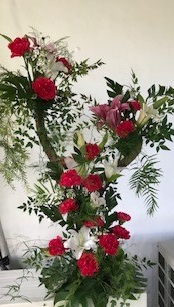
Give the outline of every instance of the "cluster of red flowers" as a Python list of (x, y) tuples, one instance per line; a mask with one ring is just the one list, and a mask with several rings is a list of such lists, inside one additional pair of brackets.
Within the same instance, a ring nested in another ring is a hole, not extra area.
[[(110, 128), (121, 138), (126, 138), (128, 134), (134, 131), (135, 127), (131, 117), (125, 118), (124, 114), (135, 114), (141, 107), (139, 102), (134, 100), (128, 101), (124, 103), (121, 102), (122, 96), (120, 95), (113, 99), (110, 103), (92, 107), (91, 110), (100, 120), (101, 125), (105, 124)], [(123, 223), (130, 220), (130, 216), (123, 212), (116, 212), (115, 217), (115, 221), (118, 221), (118, 225), (113, 226), (108, 229), (105, 229), (105, 221), (104, 216), (94, 215), (81, 222), (90, 231), (100, 230), (96, 234), (96, 240), (98, 243), (98, 247), (105, 255), (113, 256), (117, 253), (120, 239), (130, 239), (130, 234), (122, 225)], [(77, 187), (81, 188), (85, 195), (90, 195), (90, 193), (102, 190), (103, 186), (103, 181), (100, 176), (101, 175), (91, 173), (83, 177), (80, 176), (75, 169), (68, 169), (61, 174), (58, 184), (66, 189), (69, 188)], [(54, 99), (56, 95), (57, 89), (55, 85), (55, 80), (47, 77), (43, 74), (33, 72), (33, 80), (31, 83), (32, 91), (36, 96), (44, 101), (50, 101)], [(35, 38), (27, 37), (17, 38), (15, 40), (10, 42), (8, 46), (11, 51), (11, 57), (30, 57), (34, 49), (38, 47), (37, 43)], [(77, 262), (77, 266), (82, 276), (92, 276), (99, 271), (98, 257), (97, 252), (84, 250)], [(64, 241), (61, 237), (58, 236), (54, 239), (50, 240), (48, 248), (49, 254), (53, 256), (62, 256), (66, 251)], [(80, 210), (80, 206), (75, 198), (65, 198), (58, 206), (58, 210), (61, 215)], [(83, 160), (84, 158), (88, 164), (89, 163), (100, 155), (100, 147), (96, 144), (86, 143), (84, 147)], [(55, 65), (59, 65), (60, 72), (69, 73), (71, 69), (71, 64), (63, 57), (54, 57)], [(47, 51), (52, 52), (48, 47)]]
[(123, 138), (127, 137), (129, 133), (134, 131), (135, 129), (133, 122), (129, 120), (124, 120), (126, 121), (123, 121), (119, 124), (117, 125), (115, 129), (115, 133), (121, 138)]
[(30, 43), (28, 39), (28, 38), (25, 37), (21, 38), (17, 37), (16, 39), (8, 44), (8, 47), (11, 51), (12, 52), (11, 57), (23, 56), (24, 54), (30, 50)]
[(98, 156), (100, 152), (100, 149), (98, 145), (96, 144), (87, 143), (86, 145), (85, 143), (85, 154), (86, 160), (92, 160)]
[(123, 212), (117, 212), (117, 219), (122, 222), (129, 221), (131, 219), (130, 215), (127, 214)]
[(81, 185), (82, 181), (82, 179), (77, 173), (75, 169), (72, 169), (68, 170), (62, 173), (60, 179), (58, 183), (60, 183), (58, 184), (64, 187), (70, 188), (74, 186), (78, 186)]
[(82, 276), (93, 276), (99, 269), (97, 261), (95, 255), (89, 252), (87, 254), (85, 251), (77, 262), (77, 265), (79, 269)]
[[(56, 91), (57, 89), (55, 85), (55, 82), (49, 78), (46, 77), (42, 75), (34, 79), (32, 83), (32, 89), (35, 94), (40, 98), (45, 101), (49, 101), (54, 99), (56, 95)], [(33, 46), (31, 47), (30, 41), (28, 37), (24, 37), (20, 38), (18, 37), (12, 41), (8, 44), (8, 48), (10, 49), (11, 53), (11, 57), (20, 57), (33, 52)], [(67, 73), (69, 73), (71, 69), (71, 65), (67, 60), (66, 58), (62, 57), (56, 57), (55, 59), (55, 63), (60, 63), (67, 69)], [(34, 38), (30, 38), (34, 43), (34, 47), (37, 46), (36, 40)]]
[[(126, 240), (130, 238), (129, 231), (124, 228), (122, 224), (131, 219), (130, 215), (123, 212), (115, 212), (115, 221), (114, 223), (118, 222), (118, 225), (111, 224), (108, 230), (105, 224), (105, 217), (97, 215), (92, 216), (91, 219), (85, 220), (82, 222), (85, 227), (93, 229), (94, 233), (96, 233), (96, 240), (98, 243), (98, 247), (105, 255), (112, 256), (116, 255), (119, 247), (119, 240)], [(66, 189), (76, 187), (82, 188), (81, 193), (88, 193), (89, 197), (91, 192), (100, 191), (103, 187), (103, 183), (100, 176), (97, 174), (89, 174), (83, 179), (74, 168), (63, 171), (57, 184)], [(81, 256), (77, 261), (77, 266), (82, 276), (93, 276), (99, 269), (100, 264), (98, 258), (98, 254), (88, 250), (83, 252)], [(82, 205), (78, 204), (76, 197), (74, 198), (67, 198), (61, 202), (58, 206), (58, 210), (61, 215), (66, 214), (70, 212), (78, 211)], [(85, 146), (85, 156), (86, 160), (91, 160), (95, 159), (98, 155), (100, 151), (98, 146), (94, 144), (88, 143)], [(58, 244), (58, 248), (54, 247), (53, 252), (51, 250), (49, 254), (57, 253), (59, 256), (61, 251), (60, 252), (59, 248), (62, 242), (60, 242), (56, 239), (51, 241), (51, 246)], [(50, 245), (49, 248), (50, 251)]]
[(115, 234), (117, 238), (124, 239), (129, 239), (130, 237), (129, 231), (128, 231), (123, 227), (119, 225), (115, 225), (117, 226), (112, 227), (112, 230), (114, 234)]
[(87, 220), (83, 222), (83, 225), (89, 228), (98, 227), (104, 227), (104, 223), (103, 219), (99, 216), (95, 216), (92, 220)]
[(48, 78), (44, 77), (37, 77), (32, 83), (32, 88), (36, 95), (42, 99), (45, 100), (51, 100), (55, 98), (56, 92), (56, 87), (53, 81)]
[(62, 239), (61, 237), (57, 236), (57, 238), (53, 239), (49, 242), (49, 252), (50, 254), (55, 256), (56, 255), (63, 255), (65, 251)]
[(78, 209), (78, 205), (74, 199), (70, 198), (65, 200), (60, 204), (59, 205), (58, 209), (60, 214), (65, 214), (72, 211), (76, 211)]
[(86, 188), (89, 192), (97, 191), (101, 189), (103, 184), (102, 185), (102, 181), (99, 175), (97, 174), (90, 174), (85, 178), (84, 179), (80, 177), (77, 173), (75, 169), (71, 169), (62, 173), (59, 181), (58, 184), (65, 187), (70, 188), (74, 186), (80, 186), (82, 183), (82, 186)]
[(102, 248), (106, 254), (111, 255), (115, 255), (117, 251), (119, 245), (119, 241), (116, 238), (114, 234), (110, 233), (106, 233), (106, 234), (100, 236), (99, 239), (99, 244)]
[[(116, 212), (116, 219), (120, 223), (109, 230), (112, 232), (103, 232), (103, 234), (98, 236), (98, 245), (106, 255), (113, 256), (117, 253), (119, 246), (119, 239), (129, 239), (130, 237), (129, 231), (128, 231), (119, 224), (123, 223), (131, 219), (130, 215), (123, 212)], [(81, 257), (77, 261), (77, 266), (82, 276), (93, 276), (99, 270), (99, 266), (97, 257), (94, 253), (86, 251), (82, 253)], [(63, 243), (63, 239), (58, 236), (57, 238), (53, 239), (49, 242), (49, 247), (48, 247), (50, 255), (59, 256), (65, 254), (65, 249)], [(92, 220), (83, 222), (85, 226), (91, 228), (100, 227), (104, 229), (105, 224), (103, 220), (102, 220), (100, 216), (95, 216)], [(66, 209), (64, 212), (64, 205), (67, 204), (67, 208), (72, 206), (76, 209), (77, 205), (73, 199), (69, 199), (59, 204), (59, 210), (62, 214), (66, 213)]]

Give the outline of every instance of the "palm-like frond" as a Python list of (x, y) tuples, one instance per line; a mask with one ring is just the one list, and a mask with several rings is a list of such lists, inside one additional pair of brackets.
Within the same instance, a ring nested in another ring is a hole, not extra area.
[(140, 160), (141, 166), (138, 165), (133, 168), (134, 172), (129, 181), (130, 187), (133, 191), (134, 190), (138, 197), (140, 196), (144, 196), (145, 198), (145, 203), (147, 207), (147, 212), (149, 215), (153, 215), (154, 211), (156, 210), (158, 206), (157, 199), (157, 191), (156, 184), (157, 186), (160, 182), (159, 178), (163, 175), (160, 169), (156, 167), (157, 162), (154, 155), (151, 156), (145, 156)]

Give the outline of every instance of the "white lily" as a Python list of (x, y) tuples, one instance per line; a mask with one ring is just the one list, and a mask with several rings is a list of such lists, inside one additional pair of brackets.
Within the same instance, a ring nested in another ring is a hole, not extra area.
[(118, 163), (119, 157), (115, 157), (114, 159), (111, 157), (110, 156), (108, 161), (104, 161), (103, 163), (105, 171), (106, 178), (108, 178), (108, 179), (112, 177), (112, 176), (117, 174), (120, 173), (121, 169), (118, 167)]
[(117, 154), (113, 156), (110, 155), (108, 159), (108, 160), (103, 162), (106, 178), (109, 179), (114, 176), (117, 177), (117, 174), (119, 178), (120, 175), (119, 175), (123, 168), (124, 167), (118, 167), (119, 155)]
[(78, 232), (72, 229), (68, 231), (71, 235), (69, 239), (65, 242), (64, 243), (64, 247), (69, 249), (71, 250), (73, 255), (76, 258), (74, 259), (79, 259), (81, 256), (84, 250), (88, 250), (93, 249), (91, 250), (96, 251), (97, 249), (96, 238), (89, 232), (91, 232), (90, 228), (88, 228), (85, 226), (83, 226)]
[(107, 203), (106, 202), (104, 198), (99, 195), (101, 194), (97, 191), (93, 192), (92, 192), (90, 196), (91, 202), (93, 203), (94, 207), (98, 207), (103, 206)]
[(58, 62), (55, 61), (55, 57), (54, 54), (50, 53), (47, 56), (47, 65), (45, 73), (45, 76), (52, 79), (53, 80), (57, 77), (58, 73), (60, 71), (59, 67), (60, 69), (59, 65), (60, 66)]
[(148, 119), (153, 119), (155, 121), (159, 121), (160, 118), (158, 110), (153, 107), (153, 105), (148, 105), (144, 103), (143, 106), (144, 107), (140, 110), (138, 119), (137, 120), (137, 124), (141, 126), (143, 126), (150, 120)]

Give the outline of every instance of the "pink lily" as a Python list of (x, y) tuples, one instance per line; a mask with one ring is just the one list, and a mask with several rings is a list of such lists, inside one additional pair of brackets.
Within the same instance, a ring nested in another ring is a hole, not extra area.
[(121, 122), (121, 113), (125, 111), (126, 110), (130, 110), (130, 108), (129, 103), (121, 103), (121, 101), (122, 95), (118, 95), (111, 101), (110, 105), (104, 104), (99, 105), (94, 107), (91, 107), (90, 110), (98, 117), (102, 120), (102, 122), (106, 124), (113, 129)]

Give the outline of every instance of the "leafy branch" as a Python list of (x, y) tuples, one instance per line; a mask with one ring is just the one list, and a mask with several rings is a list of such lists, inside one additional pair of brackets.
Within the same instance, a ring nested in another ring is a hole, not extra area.
[(138, 197), (143, 196), (145, 197), (145, 204), (147, 207), (147, 214), (152, 215), (157, 208), (158, 207), (157, 198), (157, 189), (153, 186), (155, 186), (160, 183), (160, 182), (159, 178), (163, 175), (160, 169), (156, 167), (157, 162), (154, 155), (150, 156), (142, 156), (144, 157), (140, 160), (141, 166), (142, 167), (139, 166), (133, 167), (134, 172), (129, 181), (130, 187), (133, 191), (134, 190)]

